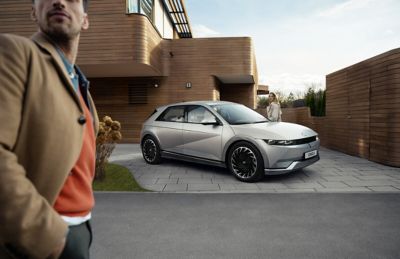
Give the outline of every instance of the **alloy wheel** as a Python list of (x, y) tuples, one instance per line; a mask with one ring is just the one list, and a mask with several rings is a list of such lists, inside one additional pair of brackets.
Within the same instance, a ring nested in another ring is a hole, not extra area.
[(152, 162), (154, 162), (157, 157), (157, 146), (153, 139), (149, 138), (144, 141), (142, 149), (143, 151), (143, 155), (146, 160), (147, 161), (151, 163)]
[(237, 176), (243, 179), (246, 179), (250, 178), (256, 173), (257, 169), (257, 160), (256, 156), (252, 150), (250, 148), (241, 146), (235, 149), (232, 153), (231, 164), (233, 171)]

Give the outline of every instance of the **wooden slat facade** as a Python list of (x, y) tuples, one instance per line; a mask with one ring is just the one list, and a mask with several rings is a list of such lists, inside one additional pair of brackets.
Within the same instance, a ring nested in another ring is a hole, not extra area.
[[(198, 100), (233, 100), (254, 108), (256, 100), (257, 70), (253, 45), (249, 37), (235, 38), (163, 39), (150, 20), (146, 16), (139, 14), (126, 14), (126, 0), (109, 1), (105, 0), (91, 0), (89, 6), (89, 17), (90, 25), (89, 30), (82, 32), (77, 62), (91, 82), (91, 92), (94, 98), (100, 116), (109, 115), (122, 123), (123, 142), (138, 142), (141, 126), (144, 121), (157, 106), (175, 102)], [(0, 0), (0, 32), (14, 33), (28, 37), (37, 30), (35, 24), (30, 20), (31, 2), (26, 0)], [(239, 76), (252, 76), (254, 83), (245, 85), (221, 84), (215, 77), (228, 75)], [(136, 93), (147, 93), (146, 103), (129, 98), (129, 94)], [(192, 84), (190, 88), (185, 87), (188, 83)], [(131, 87), (140, 87), (135, 90)]]

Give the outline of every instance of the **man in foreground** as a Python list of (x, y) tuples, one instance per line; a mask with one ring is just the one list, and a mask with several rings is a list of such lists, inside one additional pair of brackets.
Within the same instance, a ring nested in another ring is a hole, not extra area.
[(92, 238), (90, 225), (91, 211), (94, 205), (92, 186), (95, 164), (95, 138), (98, 126), (97, 114), (88, 90), (89, 83), (75, 64), (81, 30), (88, 30), (87, 0), (33, 0), (32, 17), (39, 27), (38, 32), (30, 39), (12, 35), (0, 35), (0, 258), (89, 258), (89, 248)]

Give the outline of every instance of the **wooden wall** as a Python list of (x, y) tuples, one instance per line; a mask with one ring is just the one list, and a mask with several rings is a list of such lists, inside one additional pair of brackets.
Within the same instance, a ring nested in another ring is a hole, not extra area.
[(394, 166), (400, 166), (400, 47), (377, 57), (368, 62), (371, 64), (370, 75), (370, 127), (370, 158), (371, 160)]
[(243, 104), (251, 108), (254, 108), (254, 101), (255, 97), (254, 90), (255, 88), (253, 84), (228, 84), (226, 85), (220, 85), (219, 89), (220, 93), (221, 99), (225, 101), (229, 101)]
[(135, 14), (125, 15), (125, 1), (121, 1), (91, 0), (89, 10), (90, 28), (82, 33), (79, 52), (79, 58), (77, 62), (81, 65), (92, 64), (123, 64), (136, 63), (145, 64), (153, 67), (162, 74), (163, 63), (162, 62), (162, 51), (161, 44), (162, 40), (158, 32), (146, 16)]
[(307, 107), (283, 109), (283, 121), (297, 123), (310, 127), (319, 133), (322, 145), (349, 154), (365, 158), (383, 164), (400, 167), (400, 47), (338, 71), (327, 75), (326, 117), (311, 117)]
[[(168, 40), (164, 52), (169, 60), (169, 75), (165, 82), (168, 86), (169, 91), (175, 92), (170, 96), (169, 101), (216, 100), (218, 96), (224, 97), (219, 93), (219, 86), (215, 79), (215, 75), (254, 75), (253, 67), (253, 49), (251, 39), (246, 37), (241, 38), (200, 38)], [(190, 89), (185, 88), (187, 81), (193, 85)], [(255, 102), (255, 97), (252, 104), (252, 106)]]
[(10, 33), (17, 34), (22, 36), (29, 37), (36, 31), (36, 25), (30, 18), (32, 6), (30, 0), (0, 0), (0, 33)]
[(354, 155), (367, 158), (373, 161), (400, 167), (400, 49), (395, 49), (330, 74), (326, 76), (327, 82), (327, 119), (329, 147)]

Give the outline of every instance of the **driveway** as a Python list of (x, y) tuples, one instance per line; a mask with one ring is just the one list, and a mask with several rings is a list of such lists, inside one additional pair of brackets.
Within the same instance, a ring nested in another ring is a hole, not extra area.
[(128, 167), (139, 184), (146, 189), (158, 192), (172, 192), (176, 193), (199, 192), (224, 193), (307, 193), (326, 192), (330, 193), (345, 192), (357, 193), (362, 192), (400, 192), (400, 168), (387, 166), (324, 148), (320, 149), (320, 161), (306, 168), (290, 174), (278, 176), (266, 176), (263, 181), (256, 183), (243, 183), (235, 179), (227, 169), (172, 160), (164, 160), (160, 165), (148, 165), (142, 157), (139, 144), (118, 144), (109, 161)]
[(360, 194), (337, 193), (267, 194), (218, 194), (132, 193), (96, 193), (96, 205), (93, 216), (94, 241), (91, 250), (91, 257), (98, 259), (121, 258), (148, 258), (177, 259), (181, 258), (206, 259), (212, 258), (229, 259), (283, 258), (287, 259), (312, 258), (400, 258), (399, 242), (400, 238), (400, 195), (391, 193), (381, 194), (366, 193)]

